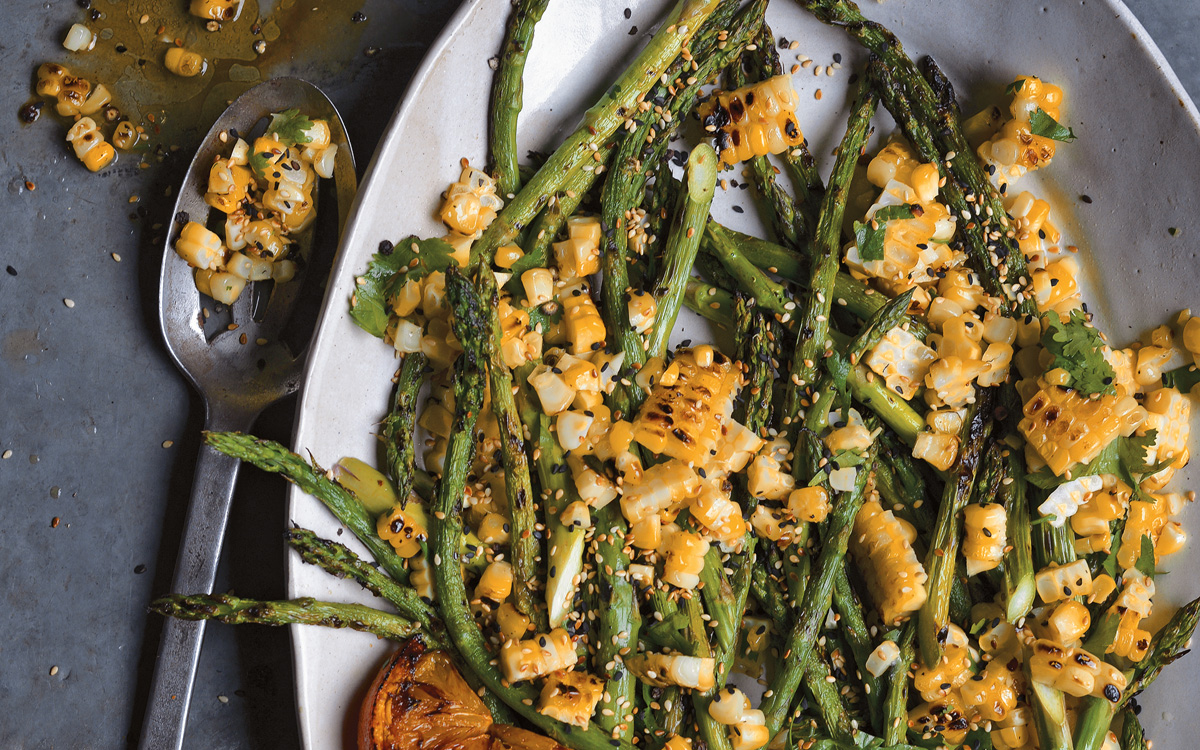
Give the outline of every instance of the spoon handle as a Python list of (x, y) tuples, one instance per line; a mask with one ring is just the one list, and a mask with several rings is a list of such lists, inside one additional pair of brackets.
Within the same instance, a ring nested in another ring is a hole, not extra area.
[[(200, 448), (172, 588), (175, 593), (210, 593), (214, 583), (240, 461), (204, 445)], [(195, 675), (201, 648), (205, 622), (168, 618), (165, 622), (159, 647), (139, 748), (143, 750), (181, 750)], [(221, 414), (210, 406), (205, 430), (248, 430), (255, 414)]]

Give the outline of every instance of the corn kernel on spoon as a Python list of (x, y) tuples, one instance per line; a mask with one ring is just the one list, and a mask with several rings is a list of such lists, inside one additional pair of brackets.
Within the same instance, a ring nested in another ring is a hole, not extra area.
[[(298, 78), (277, 78), (249, 90), (231, 104), (209, 130), (187, 172), (174, 207), (175, 223), (166, 241), (160, 279), (160, 321), (166, 345), (174, 361), (205, 401), (205, 430), (248, 430), (262, 409), (297, 390), (301, 380), (304, 360), (337, 243), (357, 187), (353, 156), (341, 117), (328, 97), (315, 86)], [(252, 143), (252, 133), (265, 128), (264, 117), (290, 109), (329, 123), (331, 142), (337, 145), (332, 180), (320, 180), (314, 194), (316, 218), (305, 232), (294, 235), (305, 267), (286, 285), (267, 281), (251, 283), (231, 306), (223, 306), (198, 292), (192, 269), (172, 247), (188, 220), (203, 225), (210, 214), (224, 216), (204, 203), (211, 165), (216, 157), (228, 156), (239, 136)], [(174, 592), (212, 591), (239, 462), (202, 446), (198, 459), (172, 586)], [(171, 619), (164, 625), (139, 747), (159, 750), (181, 748), (205, 623)]]

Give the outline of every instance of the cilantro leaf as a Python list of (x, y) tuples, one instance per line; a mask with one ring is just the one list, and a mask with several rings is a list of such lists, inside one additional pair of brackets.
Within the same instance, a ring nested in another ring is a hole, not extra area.
[(919, 206), (900, 205), (882, 207), (866, 222), (854, 222), (853, 227), (860, 258), (864, 261), (877, 261), (884, 259), (883, 244), (886, 234), (886, 225), (889, 221), (914, 218), (920, 210)]
[(1086, 316), (1078, 310), (1072, 312), (1067, 323), (1063, 323), (1055, 312), (1043, 316), (1048, 325), (1042, 336), (1041, 344), (1055, 359), (1047, 369), (1063, 368), (1070, 376), (1070, 387), (1086, 395), (1115, 393), (1114, 381), (1115, 373), (1103, 355), (1104, 344), (1097, 329), (1087, 324)]
[(1025, 78), (1020, 78), (1007, 85), (1004, 92), (1009, 95), (1014, 95), (1023, 90), (1026, 80)]
[(266, 175), (272, 164), (272, 154), (268, 152), (253, 152), (249, 157), (248, 164), (255, 176), (261, 179), (266, 179)]
[(1069, 143), (1076, 140), (1076, 136), (1070, 128), (1062, 125), (1039, 107), (1030, 115), (1030, 126), (1032, 134), (1057, 141)]
[(1155, 555), (1153, 543), (1149, 536), (1143, 535), (1141, 539), (1139, 556), (1135, 564), (1136, 569), (1148, 578), (1153, 579), (1155, 575)]
[(313, 139), (305, 132), (313, 127), (313, 123), (307, 116), (300, 114), (298, 109), (293, 108), (280, 113), (272, 114), (272, 120), (267, 129), (267, 133), (274, 134), (277, 139), (289, 146), (308, 143)]
[(442, 239), (419, 239), (413, 235), (398, 242), (390, 252), (374, 254), (365, 273), (360, 276), (355, 288), (350, 311), (351, 317), (360, 328), (377, 337), (383, 338), (392, 312), (389, 300), (407, 280), (419, 280), (432, 271), (444, 271), (455, 262), (451, 256), (453, 249)]

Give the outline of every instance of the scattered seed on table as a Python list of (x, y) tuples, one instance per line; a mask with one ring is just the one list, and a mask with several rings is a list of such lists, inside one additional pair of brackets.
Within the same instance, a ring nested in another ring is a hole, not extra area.
[(115, 262), (121, 262), (121, 257), (118, 253), (114, 252), (110, 254), (112, 258)]
[(7, 459), (11, 458), (14, 452), (10, 449), (3, 451), (3, 454), (0, 454), (0, 458)]
[(63, 302), (67, 308), (72, 308), (75, 306), (75, 302), (69, 298), (64, 298)]
[(171, 440), (167, 440), (163, 441), (162, 446), (164, 449), (169, 448), (173, 446), (173, 441)]
[(55, 665), (50, 668), (49, 672), (50, 676), (54, 676), (58, 674), (59, 670), (59, 666)]

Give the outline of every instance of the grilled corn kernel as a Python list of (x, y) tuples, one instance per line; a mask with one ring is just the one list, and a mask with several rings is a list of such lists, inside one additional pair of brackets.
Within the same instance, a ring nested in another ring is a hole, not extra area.
[(238, 298), (245, 287), (246, 280), (227, 272), (220, 271), (212, 274), (209, 278), (210, 293), (213, 299), (223, 304), (232, 305)]
[(1017, 705), (1017, 696), (1021, 692), (1018, 688), (1019, 665), (1012, 660), (992, 660), (984, 670), (962, 685), (959, 692), (964, 707), (971, 711), (984, 721), (997, 722), (1004, 720)]
[[(1146, 537), (1156, 546), (1167, 523), (1167, 519), (1164, 507), (1166, 503), (1161, 501), (1153, 502), (1137, 500), (1130, 502), (1117, 559), (1123, 569), (1134, 569), (1141, 554), (1141, 538)], [(1156, 549), (1156, 561), (1159, 556)]]
[(1051, 639), (1063, 644), (1070, 645), (1078, 642), (1085, 635), (1091, 624), (1091, 618), (1087, 608), (1084, 604), (1074, 600), (1068, 600), (1061, 603), (1054, 609), (1047, 622), (1047, 630)]
[(738, 386), (739, 373), (734, 370), (732, 361), (718, 352), (707, 367), (699, 365), (696, 350), (680, 349), (674, 363), (680, 366), (678, 380), (672, 385), (659, 384), (653, 387), (633, 424), (635, 440), (649, 450), (699, 465), (707, 461), (710, 451), (716, 449), (723, 423), (729, 418)]
[(754, 459), (747, 471), (747, 486), (750, 493), (757, 498), (769, 500), (780, 500), (788, 496), (795, 486), (795, 480), (790, 471), (790, 463), (788, 456), (792, 448), (784, 437), (778, 437), (765, 445)]
[(742, 514), (742, 509), (717, 482), (709, 480), (703, 482), (697, 496), (691, 501), (690, 508), (692, 517), (701, 524), (715, 541), (727, 544), (733, 543), (741, 539), (747, 531), (747, 526)]
[(578, 355), (588, 354), (604, 347), (606, 339), (606, 327), (590, 294), (588, 286), (584, 283), (563, 290), (560, 300), (563, 308), (562, 320), (570, 347), (571, 353)]
[(1081, 648), (1070, 648), (1045, 639), (1039, 639), (1034, 643), (1029, 660), (1030, 675), (1033, 681), (1050, 686), (1074, 697), (1092, 696), (1102, 697), (1114, 704), (1118, 702), (1126, 686), (1126, 679), (1120, 670)]
[(660, 516), (656, 514), (647, 516), (638, 521), (631, 524), (626, 540), (629, 544), (638, 549), (647, 550), (657, 550), (662, 544), (662, 524)]
[(390, 544), (399, 556), (406, 558), (413, 558), (421, 553), (421, 544), (427, 537), (424, 515), (419, 505), (411, 503), (403, 508), (397, 505), (380, 515), (376, 523), (376, 529), (379, 536)]
[(486, 228), (503, 206), (503, 201), (495, 194), (496, 182), (487, 174), (465, 164), (458, 180), (450, 185), (445, 195), (439, 216), (443, 223), (452, 231), (463, 235), (472, 236)]
[(202, 225), (190, 220), (183, 228), (175, 244), (176, 252), (193, 267), (208, 270), (217, 270), (223, 267), (225, 255), (224, 248), (219, 237)]
[(912, 398), (928, 373), (929, 367), (937, 358), (937, 352), (924, 344), (909, 332), (897, 327), (888, 332), (875, 347), (870, 350), (863, 361), (866, 366), (885, 379), (888, 389), (894, 391), (907, 400)]
[(642, 653), (635, 656), (627, 657), (626, 664), (638, 674), (642, 681), (656, 687), (665, 687), (674, 685), (695, 690), (708, 690), (715, 685), (715, 662), (713, 658), (655, 653)]
[(223, 21), (231, 21), (237, 18), (241, 10), (242, 0), (191, 0), (189, 11), (192, 15), (208, 20)]
[(76, 155), (90, 171), (95, 172), (100, 170), (112, 163), (116, 156), (115, 151), (112, 146), (105, 141), (95, 121), (88, 117), (82, 117), (68, 132), (66, 140), (71, 144)]
[(539, 712), (564, 723), (587, 729), (596, 706), (604, 692), (604, 682), (600, 678), (582, 671), (561, 671), (553, 674), (548, 678), (540, 693)]
[(1142, 617), (1133, 611), (1127, 611), (1119, 615), (1118, 626), (1112, 642), (1108, 647), (1107, 652), (1126, 658), (1135, 663), (1142, 662), (1149, 650), (1152, 636), (1149, 632), (1138, 627)]
[(707, 553), (710, 545), (703, 537), (696, 533), (680, 530), (664, 538), (663, 549), (665, 559), (662, 580), (676, 587), (687, 590), (695, 589), (699, 582), (699, 575), (704, 565), (704, 557)]
[(126, 120), (119, 123), (114, 130), (113, 139), (113, 145), (117, 148), (123, 150), (131, 150), (136, 146), (141, 137), (132, 123)]
[(971, 723), (957, 691), (952, 691), (943, 697), (917, 706), (908, 712), (908, 725), (912, 731), (922, 734), (940, 735), (950, 747), (960, 745), (965, 738)]
[(657, 306), (656, 300), (652, 294), (641, 290), (636, 290), (628, 294), (627, 309), (630, 325), (639, 333), (644, 334), (650, 331), (654, 324)]
[(424, 556), (419, 555), (408, 560), (409, 570), (409, 581), (419, 595), (424, 599), (431, 602), (435, 600), (436, 594), (433, 583), (431, 567)]
[(729, 92), (719, 92), (702, 105), (699, 112), (705, 131), (716, 134), (718, 152), (722, 163), (732, 165), (756, 156), (780, 153), (803, 142), (803, 136), (794, 111), (799, 100), (789, 76), (785, 74)]
[(501, 646), (500, 665), (508, 682), (517, 682), (531, 679), (574, 666), (578, 658), (572, 638), (565, 629), (557, 628), (546, 634), (539, 634), (532, 638), (520, 641), (510, 640)]
[(872, 651), (865, 663), (865, 667), (872, 676), (879, 678), (886, 672), (899, 660), (900, 652), (898, 645), (893, 640), (885, 640)]
[(204, 72), (206, 65), (203, 56), (195, 52), (179, 47), (172, 47), (165, 52), (164, 66), (173, 74), (183, 77), (194, 77)]
[(966, 564), (968, 576), (999, 567), (1007, 543), (1006, 530), (1006, 512), (1002, 505), (995, 503), (971, 504), (964, 509), (964, 520), (965, 536), (962, 549)]
[(501, 561), (494, 561), (487, 566), (480, 577), (474, 593), (475, 599), (489, 599), (495, 602), (502, 602), (508, 598), (512, 591), (513, 585), (513, 573), (511, 565), (507, 562)]
[(698, 474), (684, 462), (677, 459), (657, 464), (644, 471), (639, 481), (625, 484), (620, 502), (623, 515), (629, 523), (634, 524), (650, 516), (681, 504), (700, 490), (701, 480)]
[(988, 366), (980, 360), (964, 359), (953, 355), (940, 358), (931, 365), (925, 379), (925, 384), (929, 390), (926, 395), (927, 401), (932, 393), (940, 404), (930, 403), (935, 406), (942, 404), (955, 409), (961, 408), (974, 400), (974, 392), (973, 381), (980, 375), (987, 371)]
[(676, 734), (671, 736), (666, 742), (664, 746), (664, 750), (692, 750), (692, 739)]
[(864, 503), (856, 518), (850, 548), (863, 573), (869, 593), (885, 624), (892, 625), (920, 608), (926, 599), (926, 572), (917, 558), (901, 522), (889, 511), (885, 511), (878, 502), (872, 500)]
[(1092, 593), (1093, 584), (1090, 571), (1086, 560), (1080, 560), (1062, 565), (1050, 564), (1036, 574), (1036, 588), (1043, 602), (1051, 603), (1075, 596), (1086, 596)]
[(1142, 436), (1152, 429), (1156, 431), (1156, 440), (1146, 453), (1146, 461), (1151, 464), (1171, 462), (1169, 466), (1143, 480), (1142, 487), (1151, 490), (1161, 489), (1169, 481), (1175, 470), (1183, 468), (1189, 459), (1188, 439), (1190, 435), (1190, 400), (1174, 388), (1160, 388), (1148, 393), (1143, 403), (1147, 417), (1136, 433)]
[(516, 244), (511, 244), (500, 247), (496, 252), (494, 261), (497, 266), (507, 269), (512, 267), (524, 254), (523, 250)]
[(925, 701), (936, 701), (961, 687), (971, 676), (971, 650), (965, 646), (954, 645), (947, 643), (940, 658), (935, 658), (935, 663), (931, 666), (923, 664), (917, 665), (913, 674), (913, 686)]
[(751, 708), (750, 702), (746, 695), (739, 689), (731, 687), (726, 687), (718, 692), (710, 702), (708, 708), (709, 715), (720, 724), (732, 725), (742, 720), (743, 714)]
[(912, 453), (914, 457), (924, 460), (939, 470), (947, 471), (957, 462), (959, 441), (957, 435), (935, 432), (923, 431), (917, 435)]
[(829, 492), (822, 486), (816, 485), (795, 489), (788, 496), (788, 511), (798, 520), (813, 523), (822, 523), (831, 511)]

